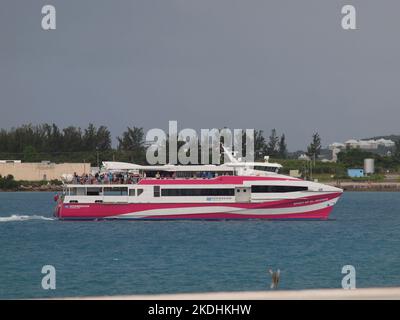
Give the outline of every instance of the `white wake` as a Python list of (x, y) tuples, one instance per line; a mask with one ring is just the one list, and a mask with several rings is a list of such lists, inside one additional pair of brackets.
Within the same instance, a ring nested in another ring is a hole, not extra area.
[(1, 217), (0, 215), (0, 222), (8, 222), (19, 221), (38, 220), (56, 220), (53, 218), (43, 216), (35, 215), (12, 215), (7, 217)]

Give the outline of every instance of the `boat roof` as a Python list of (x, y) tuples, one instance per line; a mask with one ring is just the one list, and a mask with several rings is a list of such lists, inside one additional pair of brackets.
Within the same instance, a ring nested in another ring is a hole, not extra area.
[(173, 165), (169, 164), (163, 165), (141, 165), (129, 163), (121, 162), (111, 162), (107, 161), (103, 163), (103, 170), (106, 171), (165, 171), (173, 172), (182, 171), (212, 171), (219, 172), (234, 171), (235, 168), (242, 167), (271, 167), (280, 168), (283, 166), (277, 163), (261, 162), (231, 162), (219, 165)]

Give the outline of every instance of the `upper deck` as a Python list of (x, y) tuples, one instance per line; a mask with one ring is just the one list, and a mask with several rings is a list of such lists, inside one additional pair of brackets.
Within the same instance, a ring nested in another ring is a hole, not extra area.
[[(63, 175), (63, 182), (67, 184), (73, 184), (94, 185), (99, 184), (103, 185), (112, 184), (203, 184), (205, 180), (209, 184), (215, 184), (240, 183), (240, 177), (247, 176), (259, 177), (265, 179), (293, 179), (290, 177), (282, 176), (278, 174), (281, 165), (267, 162), (259, 163), (238, 162), (219, 165), (167, 165), (145, 166), (128, 163), (114, 162), (103, 162), (103, 166), (100, 171), (93, 174), (73, 175)], [(157, 183), (153, 180), (162, 181)]]

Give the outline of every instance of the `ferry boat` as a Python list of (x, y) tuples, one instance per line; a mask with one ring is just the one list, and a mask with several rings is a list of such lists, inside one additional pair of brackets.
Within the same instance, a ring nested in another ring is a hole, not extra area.
[(116, 162), (104, 162), (100, 175), (117, 175), (120, 179), (119, 183), (111, 181), (101, 183), (96, 180), (90, 184), (71, 183), (71, 177), (64, 183), (62, 195), (56, 197), (55, 216), (62, 220), (125, 219), (157, 220), (184, 219), (218, 220), (225, 219), (307, 219), (326, 220), (342, 193), (342, 189), (285, 175), (279, 174), (280, 164), (269, 162), (267, 156), (264, 162), (244, 162), (236, 159), (231, 155), (230, 162), (220, 165), (176, 165), (144, 166), (135, 164)]

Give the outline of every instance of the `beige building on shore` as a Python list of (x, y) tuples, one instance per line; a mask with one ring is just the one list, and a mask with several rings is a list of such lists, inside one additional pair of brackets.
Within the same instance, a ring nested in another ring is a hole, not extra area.
[(48, 162), (34, 163), (23, 163), (17, 160), (15, 161), (5, 161), (0, 160), (0, 175), (4, 177), (8, 175), (13, 175), (15, 180), (39, 181), (44, 180), (48, 181), (56, 179), (61, 180), (61, 176), (64, 174), (74, 174), (75, 172), (79, 175), (84, 174), (89, 174), (91, 169), (90, 163), (65, 163), (57, 164)]

